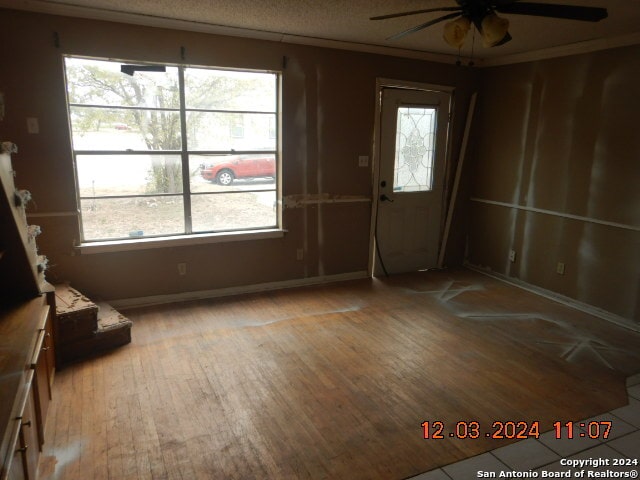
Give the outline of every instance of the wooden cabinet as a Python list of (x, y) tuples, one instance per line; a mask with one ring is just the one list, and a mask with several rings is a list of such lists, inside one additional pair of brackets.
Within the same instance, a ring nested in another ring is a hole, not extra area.
[(32, 371), (27, 380), (25, 395), (20, 414), (14, 421), (14, 429), (17, 430), (17, 434), (12, 452), (12, 460), (8, 472), (8, 480), (20, 479), (31, 480), (35, 480), (37, 476), (39, 453), (38, 435), (36, 425), (36, 418), (33, 391), (31, 387), (34, 377)]
[(51, 311), (56, 306), (52, 287), (44, 280), (44, 259), (38, 255), (35, 240), (39, 228), (28, 227), (24, 205), (29, 195), (24, 191), (17, 190), (14, 184), (14, 172), (9, 154), (18, 150), (9, 142), (1, 142), (0, 147), (0, 480), (36, 479), (39, 456), (44, 440), (47, 413), (52, 394), (55, 360)]
[[(56, 357), (53, 326), (55, 311), (55, 303), (49, 303), (50, 309), (47, 316), (47, 321), (45, 327), (44, 345), (42, 349), (45, 355), (48, 384), (49, 399), (53, 398), (53, 384), (56, 366)], [(52, 298), (49, 295), (48, 298)]]
[(51, 385), (54, 370), (51, 333), (51, 307), (47, 305), (45, 295), (35, 299), (17, 304), (9, 308), (0, 309), (0, 351), (11, 351), (12, 355), (0, 356), (0, 436), (0, 480), (25, 478), (31, 480), (36, 478), (39, 455), (45, 439), (45, 430), (48, 408), (52, 397)]
[(44, 439), (46, 420), (49, 404), (52, 398), (52, 393), (51, 389), (54, 366), (51, 362), (50, 356), (48, 353), (53, 347), (50, 338), (50, 334), (52, 321), (49, 306), (42, 308), (41, 317), (41, 321), (38, 326), (37, 335), (30, 366), (34, 374), (32, 385), (33, 395), (33, 399), (35, 403), (35, 424), (38, 434), (38, 447), (41, 452), (44, 443)]

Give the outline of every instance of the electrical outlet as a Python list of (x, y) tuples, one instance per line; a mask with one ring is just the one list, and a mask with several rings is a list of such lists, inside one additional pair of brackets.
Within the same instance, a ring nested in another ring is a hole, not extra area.
[(296, 258), (298, 261), (303, 260), (304, 255), (304, 251), (303, 248), (298, 248), (296, 251)]
[(556, 269), (556, 273), (560, 275), (564, 275), (565, 271), (565, 264), (562, 262), (558, 262), (557, 265)]
[(516, 261), (516, 254), (515, 250), (510, 250), (509, 253), (509, 259), (512, 263)]
[(177, 265), (178, 273), (181, 277), (182, 276), (186, 275), (187, 271), (187, 264), (185, 263), (178, 263)]

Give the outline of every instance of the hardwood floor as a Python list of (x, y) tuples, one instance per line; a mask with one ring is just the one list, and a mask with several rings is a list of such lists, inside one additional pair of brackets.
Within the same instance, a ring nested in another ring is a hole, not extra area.
[[(494, 420), (540, 421), (542, 434), (555, 421), (580, 420), (626, 404), (625, 376), (640, 371), (640, 335), (473, 272), (463, 271), (430, 272), (134, 310), (126, 313), (134, 322), (132, 343), (107, 355), (69, 367), (57, 375), (40, 475), (47, 479), (403, 479), (511, 442), (486, 438)], [(450, 439), (457, 421), (478, 421), (483, 431), (479, 439)], [(428, 420), (445, 422), (444, 439), (424, 439), (421, 423)]]

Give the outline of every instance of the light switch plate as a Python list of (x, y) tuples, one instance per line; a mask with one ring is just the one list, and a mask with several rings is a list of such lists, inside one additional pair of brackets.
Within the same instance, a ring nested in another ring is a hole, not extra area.
[(369, 157), (367, 156), (359, 156), (358, 163), (359, 167), (367, 167), (369, 163)]
[(39, 125), (38, 118), (33, 117), (29, 117), (28, 119), (27, 117), (27, 130), (29, 134), (38, 134), (39, 132)]

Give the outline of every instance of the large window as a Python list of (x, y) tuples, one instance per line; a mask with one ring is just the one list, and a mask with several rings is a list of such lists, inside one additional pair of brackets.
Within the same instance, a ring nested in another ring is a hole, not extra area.
[(279, 207), (277, 181), (279, 170), (278, 151), (278, 74), (273, 72), (242, 71), (180, 66), (138, 64), (71, 57), (65, 57), (66, 82), (83, 242), (202, 233), (258, 230), (278, 227)]

